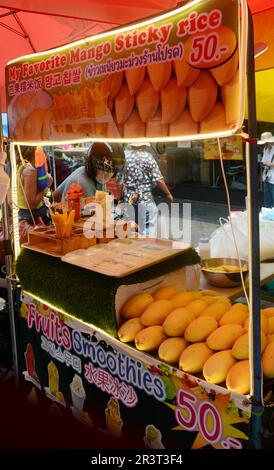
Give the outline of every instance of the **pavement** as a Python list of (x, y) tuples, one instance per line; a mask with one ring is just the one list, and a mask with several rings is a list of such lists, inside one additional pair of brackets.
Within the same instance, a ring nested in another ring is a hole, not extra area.
[[(180, 230), (180, 239), (183, 234), (183, 241), (190, 244), (194, 247), (198, 245), (200, 237), (205, 236), (211, 237), (211, 235), (220, 225), (219, 219), (222, 217), (227, 218), (228, 214), (228, 209), (226, 204), (198, 201), (194, 201), (179, 199), (175, 199), (174, 203), (178, 203), (178, 207), (172, 208), (171, 215), (171, 222), (167, 220), (167, 216), (163, 215), (163, 229), (166, 235), (173, 239), (177, 239), (178, 225)], [(235, 205), (231, 207), (233, 211), (242, 211), (246, 209), (243, 207)], [(164, 201), (160, 198), (156, 200), (158, 206)], [(168, 231), (168, 226), (173, 228)]]

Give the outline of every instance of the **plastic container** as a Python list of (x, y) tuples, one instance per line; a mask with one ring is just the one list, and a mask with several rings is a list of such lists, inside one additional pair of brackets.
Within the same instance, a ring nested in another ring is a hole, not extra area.
[(204, 236), (200, 238), (198, 246), (199, 250), (199, 254), (201, 258), (202, 259), (206, 259), (210, 258), (210, 246), (209, 237)]

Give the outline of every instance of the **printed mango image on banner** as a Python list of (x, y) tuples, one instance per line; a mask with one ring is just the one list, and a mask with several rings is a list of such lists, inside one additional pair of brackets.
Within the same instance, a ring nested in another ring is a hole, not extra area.
[(230, 135), (242, 126), (244, 105), (245, 40), (241, 27), (246, 20), (246, 4), (240, 8), (240, 1), (214, 0), (205, 0), (199, 3), (194, 2), (154, 18), (124, 27), (49, 51), (20, 58), (9, 63), (6, 68), (6, 75), (9, 131), (10, 137), (17, 141), (59, 141), (79, 138), (114, 139), (126, 140), (147, 138), (162, 141), (167, 139), (176, 140), (189, 136), (193, 138), (215, 134)]

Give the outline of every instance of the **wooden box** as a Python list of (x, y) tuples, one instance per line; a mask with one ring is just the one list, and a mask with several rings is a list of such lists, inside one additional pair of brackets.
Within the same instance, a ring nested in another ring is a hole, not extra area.
[(91, 238), (87, 238), (83, 233), (83, 227), (72, 225), (72, 233), (70, 238), (56, 238), (55, 228), (53, 226), (42, 228), (32, 230), (28, 232), (28, 244), (25, 245), (31, 249), (36, 249), (52, 255), (61, 256), (69, 252), (80, 249), (85, 249), (96, 244), (97, 242), (95, 237)]

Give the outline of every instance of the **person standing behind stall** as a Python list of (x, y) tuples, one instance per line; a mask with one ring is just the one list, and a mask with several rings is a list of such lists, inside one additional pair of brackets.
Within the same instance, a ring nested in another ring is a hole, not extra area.
[(69, 188), (72, 183), (76, 183), (80, 185), (83, 191), (83, 196), (86, 197), (95, 195), (97, 189), (103, 189), (103, 186), (111, 179), (115, 172), (115, 170), (112, 159), (113, 159), (113, 154), (111, 146), (105, 143), (95, 142), (89, 147), (87, 155), (85, 165), (78, 168), (65, 179), (57, 188), (53, 193), (53, 199), (57, 202), (61, 200), (65, 201)]
[(42, 189), (38, 188), (37, 170), (35, 167), (35, 147), (22, 147), (20, 149), (21, 155), (19, 159), (20, 163), (17, 172), (17, 192), (18, 196), (19, 218), (21, 220), (26, 220), (30, 223), (37, 221), (37, 218), (41, 218), (45, 224), (49, 224), (47, 209), (44, 203), (44, 198), (54, 179), (48, 174), (46, 176), (47, 182), (47, 186)]
[(261, 138), (258, 142), (258, 144), (264, 144), (263, 156), (261, 162), (263, 165), (264, 170), (263, 171), (263, 179), (264, 201), (264, 207), (269, 208), (274, 207), (274, 138), (271, 132), (265, 132), (261, 134)]
[(135, 211), (135, 221), (139, 227), (139, 233), (143, 235), (155, 237), (157, 233), (157, 219), (158, 211), (152, 193), (153, 187), (158, 187), (166, 196), (168, 202), (173, 202), (173, 197), (166, 184), (156, 161), (152, 155), (147, 149), (151, 145), (145, 142), (143, 143), (134, 143), (130, 144), (130, 150), (125, 153), (126, 159), (123, 174), (123, 195), (120, 196), (120, 201), (124, 203), (124, 214), (126, 218), (131, 218), (129, 205), (132, 205)]

